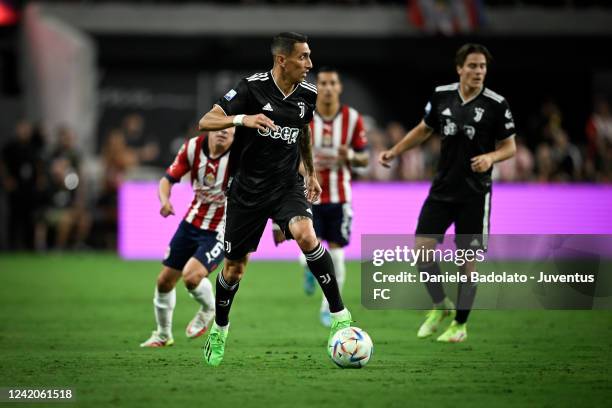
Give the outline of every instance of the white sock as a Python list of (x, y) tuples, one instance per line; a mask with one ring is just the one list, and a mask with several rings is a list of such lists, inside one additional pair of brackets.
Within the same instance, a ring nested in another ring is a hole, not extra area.
[(154, 301), (154, 309), (158, 332), (169, 337), (172, 337), (172, 323), (173, 311), (176, 304), (176, 292), (173, 288), (169, 293), (160, 293), (156, 286), (155, 290)]
[(212, 285), (208, 278), (204, 277), (198, 285), (197, 287), (192, 290), (189, 290), (190, 296), (194, 299), (202, 306), (202, 310), (207, 312), (210, 311), (214, 311), (215, 307), (215, 300)]
[[(342, 293), (343, 286), (345, 281), (346, 271), (345, 261), (344, 250), (343, 248), (332, 248), (328, 251), (332, 259), (333, 264), (337, 282), (340, 293)], [(326, 298), (323, 296), (321, 304), (321, 312), (329, 312), (329, 305)]]

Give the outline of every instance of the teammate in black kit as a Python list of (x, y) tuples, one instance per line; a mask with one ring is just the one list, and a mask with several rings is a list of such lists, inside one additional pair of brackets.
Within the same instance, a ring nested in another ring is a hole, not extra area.
[[(514, 138), (515, 128), (509, 105), (502, 96), (484, 87), (484, 81), (491, 58), (489, 51), (482, 45), (466, 44), (456, 52), (455, 63), (460, 82), (437, 87), (425, 109), (425, 118), (392, 148), (380, 154), (379, 162), (387, 167), (392, 160), (405, 151), (423, 142), (435, 132), (441, 136), (441, 154), (437, 171), (428, 196), (421, 210), (416, 231), (416, 248), (433, 249), (443, 238), (445, 232), (451, 224), (455, 223), (456, 242), (459, 249), (486, 249), (491, 207), (491, 176), (493, 164), (512, 157), (516, 150)], [(444, 318), (455, 315), (450, 327), (436, 340), (444, 342), (461, 342), (467, 338), (466, 322), (475, 297), (476, 286), (470, 283), (460, 283), (456, 315), (455, 307), (445, 294), (441, 283), (427, 283), (427, 289), (435, 305), (418, 331), (418, 337), (423, 338), (433, 335)], [(434, 274), (440, 274), (439, 265), (431, 259), (421, 258), (419, 262), (419, 270)], [(469, 273), (475, 270), (474, 262), (467, 262), (462, 268), (463, 273)]]
[[(232, 89), (228, 91), (200, 121), (200, 130), (216, 130), (237, 126), (231, 157), (234, 174), (228, 193), (225, 238), (225, 263), (223, 271), (218, 274), (216, 286), (216, 318), (204, 347), (205, 361), (214, 367), (222, 362), (229, 323), (229, 311), (240, 281), (245, 271), (249, 253), (256, 250), (267, 221), (270, 217), (280, 226), (286, 237), (295, 239), (306, 258), (310, 269), (318, 281), (329, 303), (332, 317), (331, 337), (338, 329), (350, 326), (351, 315), (344, 306), (338, 289), (331, 257), (317, 239), (313, 228), (310, 202), (316, 201), (321, 191), (313, 166), (309, 123), (312, 119), (317, 97), (316, 86), (305, 81), (306, 76), (312, 65), (306, 36), (296, 33), (282, 33), (274, 37), (271, 48), (274, 64), (271, 71), (255, 74), (243, 79)], [(300, 160), (304, 163), (306, 174), (305, 181), (298, 171)]]

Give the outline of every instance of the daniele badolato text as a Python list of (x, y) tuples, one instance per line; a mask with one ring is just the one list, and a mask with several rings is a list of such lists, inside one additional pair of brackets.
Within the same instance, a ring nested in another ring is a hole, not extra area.
[(406, 272), (392, 273), (377, 271), (372, 274), (373, 281), (377, 283), (432, 283), (436, 282), (443, 283), (525, 283), (529, 281), (534, 281), (538, 283), (593, 283), (595, 279), (594, 275), (577, 273), (573, 274), (546, 274), (540, 271), (539, 276), (526, 275), (528, 274), (501, 272), (492, 272), (482, 273), (475, 271), (468, 274), (461, 274), (461, 272), (433, 274), (426, 272)]
[[(531, 281), (539, 283), (592, 283), (596, 281), (593, 274), (574, 273), (570, 274), (549, 274), (542, 272), (535, 274), (500, 272), (491, 271), (486, 273), (475, 271), (468, 274), (463, 274), (459, 271), (434, 274), (425, 271), (415, 272), (389, 272), (377, 271), (372, 274), (372, 278), (375, 283), (469, 283), (525, 283)], [(419, 259), (424, 263), (435, 262), (448, 262), (460, 267), (471, 261), (477, 265), (485, 261), (485, 251), (481, 249), (470, 250), (456, 249), (437, 249), (413, 248), (397, 246), (393, 249), (377, 249), (373, 251), (371, 260), (374, 267), (379, 268), (388, 263), (393, 263), (397, 265), (407, 265), (418, 268)]]

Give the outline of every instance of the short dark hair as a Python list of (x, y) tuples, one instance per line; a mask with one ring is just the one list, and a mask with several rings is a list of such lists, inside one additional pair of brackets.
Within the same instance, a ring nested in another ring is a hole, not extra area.
[(488, 49), (484, 46), (479, 44), (469, 43), (459, 48), (455, 56), (455, 65), (461, 67), (463, 66), (468, 55), (475, 53), (484, 54), (488, 66), (491, 63), (493, 59), (491, 54)]
[(317, 75), (321, 73), (336, 73), (339, 77), (339, 72), (335, 67), (329, 66), (324, 66), (320, 68), (319, 68), (317, 72)]
[(328, 73), (332, 74), (334, 73), (336, 74), (339, 81), (341, 82), (340, 77), (339, 71), (334, 67), (330, 66), (322, 66), (317, 72), (317, 81), (318, 79), (318, 75), (322, 73)]
[(294, 44), (299, 43), (304, 43), (308, 41), (308, 37), (302, 34), (294, 32), (282, 32), (273, 37), (271, 47), (271, 51), (272, 55), (283, 54), (289, 55), (293, 52)]

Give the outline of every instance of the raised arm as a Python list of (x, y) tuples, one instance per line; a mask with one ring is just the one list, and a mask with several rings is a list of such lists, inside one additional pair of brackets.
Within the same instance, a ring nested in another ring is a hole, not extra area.
[(276, 130), (276, 127), (273, 121), (263, 114), (249, 115), (240, 114), (228, 116), (219, 105), (214, 105), (213, 108), (202, 117), (199, 122), (199, 131), (212, 131), (225, 129), (234, 126), (244, 126), (252, 128), (256, 128), (265, 131), (268, 129)]
[(234, 126), (233, 120), (239, 115), (227, 116), (223, 110), (219, 105), (214, 105), (213, 108), (202, 117), (199, 122), (199, 131), (212, 131), (225, 129)]

